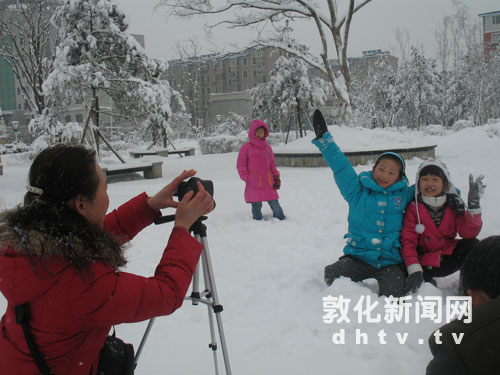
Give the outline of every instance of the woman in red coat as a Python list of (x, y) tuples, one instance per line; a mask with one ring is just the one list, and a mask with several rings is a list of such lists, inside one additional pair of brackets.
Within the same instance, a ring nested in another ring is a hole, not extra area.
[[(449, 172), (444, 164), (438, 161), (425, 161), (419, 166), (416, 180), (416, 199), (408, 204), (406, 208), (401, 235), (401, 254), (409, 274), (406, 284), (407, 292), (415, 292), (424, 281), (432, 281), (433, 277), (442, 277), (456, 272), (463, 263), (467, 254), (478, 242), (476, 238), (482, 228), (481, 211), (479, 202), (486, 186), (482, 183), (483, 175), (474, 180), (471, 174), (469, 180), (468, 209), (450, 180)], [(457, 234), (463, 238), (458, 240)]]
[[(173, 194), (181, 181), (196, 174), (193, 170), (185, 171), (155, 195), (150, 197), (143, 193), (106, 215), (109, 203), (105, 178), (96, 161), (95, 152), (79, 146), (59, 145), (43, 150), (34, 161), (30, 169), (28, 190), (22, 206), (0, 214), (0, 290), (8, 301), (8, 307), (0, 323), (0, 374), (40, 374), (39, 370), (27, 345), (21, 325), (16, 323), (15, 307), (29, 302), (30, 314), (29, 327), (37, 346), (52, 374), (97, 375), (99, 354), (111, 326), (115, 324), (140, 321), (171, 313), (181, 306), (203, 247), (189, 234), (188, 229), (197, 218), (213, 209), (213, 200), (199, 183), (199, 192), (193, 198), (193, 192), (186, 193), (181, 202), (173, 202)], [(151, 223), (161, 208), (177, 207), (175, 226), (153, 277), (144, 277), (117, 270), (126, 263), (121, 245), (133, 238), (138, 232)]]

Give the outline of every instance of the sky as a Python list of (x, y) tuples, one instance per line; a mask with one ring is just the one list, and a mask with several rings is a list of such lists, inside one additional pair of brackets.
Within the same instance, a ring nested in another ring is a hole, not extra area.
[[(446, 320), (445, 297), (457, 295), (458, 273), (437, 280), (439, 289), (427, 282), (406, 304), (410, 303), (408, 322), (386, 320), (384, 297), (377, 297), (377, 284), (373, 279), (357, 284), (345, 278), (337, 280), (328, 288), (323, 281), (323, 268), (340, 257), (346, 240), (348, 206), (337, 188), (330, 168), (279, 168), (282, 183), (279, 200), (287, 218), (284, 222), (274, 219), (267, 204), (263, 204), (264, 221), (252, 221), (250, 205), (244, 202), (244, 185), (236, 171), (236, 153), (201, 155), (196, 143), (174, 141), (177, 148), (196, 146), (196, 155), (187, 157), (173, 155), (163, 158), (163, 179), (144, 179), (140, 176), (116, 179), (107, 183), (111, 210), (143, 191), (152, 195), (184, 170), (194, 168), (199, 178), (213, 180), (216, 205), (206, 221), (208, 242), (219, 301), (224, 307), (221, 315), (232, 374), (259, 375), (349, 374), (366, 375), (383, 374), (422, 375), (432, 356), (426, 341)], [(483, 225), (479, 238), (500, 234), (500, 196), (497, 191), (500, 181), (500, 120), (488, 125), (456, 131), (449, 129), (440, 133), (387, 129), (366, 129), (330, 126), (329, 130), (343, 150), (374, 148), (403, 148), (409, 146), (436, 144), (436, 156), (447, 164), (453, 183), (467, 196), (469, 173), (484, 174), (485, 192), (481, 200)], [(139, 360), (135, 375), (214, 375), (214, 370), (206, 305), (193, 306), (187, 300), (173, 315), (156, 319)], [(147, 277), (153, 275), (172, 228), (172, 224), (146, 227), (126, 248), (128, 263), (123, 270)], [(0, 176), (0, 211), (22, 203), (29, 165), (32, 161), (27, 154), (3, 154), (4, 175)], [(330, 296), (350, 300), (345, 317), (350, 320), (322, 320), (329, 310), (324, 310), (323, 299)], [(148, 322), (116, 325), (116, 335), (138, 348)], [(417, 313), (418, 294), (426, 302), (438, 301), (433, 313), (443, 306), (443, 315), (432, 320)], [(317, 150), (311, 143), (313, 133), (309, 131), (306, 137), (283, 146), (273, 146), (275, 152), (291, 150)], [(412, 183), (421, 159), (406, 159), (406, 173)], [(120, 162), (111, 152), (101, 149), (101, 165)], [(121, 141), (119, 152), (129, 162), (134, 162), (127, 152), (141, 145), (128, 145)], [(221, 353), (221, 340), (217, 337), (219, 374), (225, 374)], [(6, 301), (0, 293), (0, 317), (6, 309)], [(371, 169), (371, 163), (355, 167), (357, 173)], [(384, 317), (382, 321), (370, 322), (368, 318), (378, 320), (376, 313)], [(167, 216), (175, 211), (168, 209), (162, 212)], [(368, 301), (370, 306), (377, 304), (373, 312), (368, 310)], [(155, 157), (144, 157), (142, 161), (155, 160)], [(386, 333), (384, 344), (379, 333)], [(357, 329), (360, 340), (356, 343)]]
[[(348, 52), (349, 57), (362, 56), (362, 51), (378, 49), (388, 50), (397, 55), (396, 41), (394, 35), (395, 30), (399, 29), (409, 33), (413, 44), (422, 45), (426, 56), (434, 57), (435, 53), (434, 30), (443, 18), (454, 13), (454, 7), (451, 0), (374, 0), (354, 15), (351, 27)], [(213, 18), (196, 17), (182, 20), (172, 16), (167, 18), (164, 9), (154, 10), (157, 0), (138, 1), (134, 0), (115, 0), (130, 19), (130, 32), (145, 35), (146, 51), (154, 58), (174, 59), (178, 57), (177, 46), (194, 37), (204, 48), (204, 53), (232, 50), (235, 45), (242, 47), (256, 35), (250, 30), (228, 30), (221, 27), (213, 33), (213, 41), (208, 41), (203, 26), (207, 21), (212, 22)], [(307, 24), (291, 25), (294, 30), (294, 38), (309, 46), (312, 52), (318, 54), (320, 50), (320, 44), (314, 26)], [(500, 10), (500, 3), (496, 0), (462, 0), (470, 9), (473, 16), (483, 13)]]

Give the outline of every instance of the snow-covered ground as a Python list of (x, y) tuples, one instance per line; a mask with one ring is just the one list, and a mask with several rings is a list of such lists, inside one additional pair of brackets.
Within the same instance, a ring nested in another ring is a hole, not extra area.
[[(269, 207), (263, 206), (264, 222), (251, 220), (250, 206), (243, 201), (243, 183), (238, 177), (235, 166), (237, 154), (198, 155), (192, 157), (171, 156), (163, 159), (163, 179), (118, 181), (109, 184), (110, 207), (115, 207), (140, 192), (154, 193), (184, 169), (195, 168), (200, 178), (214, 180), (217, 206), (207, 221), (209, 245), (220, 302), (225, 306), (222, 315), (232, 373), (242, 375), (267, 374), (354, 374), (365, 375), (393, 373), (395, 368), (398, 374), (423, 374), (431, 356), (427, 343), (428, 336), (445, 321), (436, 323), (425, 317), (417, 324), (416, 304), (411, 307), (408, 322), (386, 322), (385, 299), (377, 297), (376, 282), (354, 283), (346, 279), (337, 280), (330, 288), (323, 283), (323, 267), (341, 256), (347, 224), (347, 206), (334, 182), (329, 168), (280, 168), (282, 183), (280, 202), (288, 219), (282, 222), (272, 219)], [(329, 127), (343, 150), (398, 147), (437, 144), (436, 155), (448, 165), (454, 183), (466, 194), (468, 190), (468, 174), (484, 174), (487, 187), (482, 203), (484, 223), (480, 238), (500, 233), (500, 197), (497, 192), (500, 181), (500, 121), (483, 127), (466, 129), (441, 136), (428, 136), (420, 132), (397, 132), (389, 130), (364, 130), (341, 127)], [(207, 345), (210, 341), (207, 309), (204, 305), (194, 306), (188, 302), (170, 317), (157, 318), (138, 364), (136, 374), (213, 374), (213, 356)], [(134, 239), (127, 250), (129, 262), (125, 270), (147, 276), (152, 275), (171, 230), (171, 224), (148, 227)], [(18, 155), (3, 155), (4, 175), (0, 177), (0, 208), (13, 207), (22, 200), (30, 161)], [(323, 323), (323, 297), (343, 297), (351, 300), (344, 316), (351, 322), (336, 318), (332, 324)], [(419, 292), (425, 300), (452, 295), (456, 292), (458, 274), (439, 280), (439, 289), (429, 284), (423, 286)], [(146, 325), (142, 323), (117, 326), (117, 335), (138, 346)], [(381, 313), (381, 322), (367, 322), (368, 315), (359, 317), (357, 311), (367, 312), (367, 300), (379, 304), (370, 316)], [(421, 159), (407, 160), (407, 174), (412, 184)], [(312, 133), (307, 138), (283, 147), (308, 150)], [(343, 329), (345, 342), (334, 344), (331, 337)], [(356, 344), (356, 329), (369, 342)], [(6, 301), (0, 296), (0, 314), (5, 310)], [(219, 372), (225, 374), (223, 360), (219, 355)], [(358, 173), (373, 166), (366, 165), (356, 167)], [(113, 161), (113, 155), (104, 156), (103, 162)], [(411, 302), (418, 301), (415, 294)]]

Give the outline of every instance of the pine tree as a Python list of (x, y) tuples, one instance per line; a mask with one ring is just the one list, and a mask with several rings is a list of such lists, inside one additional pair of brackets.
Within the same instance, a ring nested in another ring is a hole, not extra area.
[[(87, 124), (92, 125), (96, 133), (95, 140), (104, 139), (99, 129), (99, 118), (101, 114), (118, 115), (123, 118), (135, 121), (145, 119), (145, 126), (166, 129), (172, 116), (171, 99), (173, 91), (166, 80), (160, 80), (161, 75), (167, 68), (167, 63), (150, 58), (132, 35), (127, 33), (128, 25), (127, 18), (111, 0), (67, 0), (55, 12), (53, 21), (58, 30), (60, 41), (58, 45), (53, 70), (44, 83), (43, 87), (50, 109), (43, 114), (43, 119), (33, 122), (32, 127), (34, 133), (50, 132), (50, 128), (55, 126), (58, 114), (73, 102), (81, 102), (90, 109)], [(113, 104), (112, 112), (101, 110), (99, 100), (104, 95), (110, 96)], [(100, 143), (96, 142), (97, 150)]]
[(282, 56), (275, 63), (271, 72), (269, 82), (253, 89), (251, 94), (254, 103), (253, 108), (253, 114), (258, 117), (265, 118), (274, 130), (279, 126), (282, 131), (282, 125), (285, 121), (290, 123), (290, 115), (294, 118), (301, 137), (303, 136), (304, 115), (312, 109), (323, 105), (326, 100), (328, 89), (328, 84), (324, 81), (317, 78), (310, 80), (308, 74), (308, 69), (307, 65), (303, 60), (296, 58), (289, 58)]

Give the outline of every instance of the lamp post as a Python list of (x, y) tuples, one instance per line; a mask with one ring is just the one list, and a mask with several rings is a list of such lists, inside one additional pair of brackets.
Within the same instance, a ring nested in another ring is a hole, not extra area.
[(15, 143), (18, 143), (18, 136), (19, 124), (20, 126), (19, 121), (11, 121), (10, 124), (13, 130), (14, 130), (15, 136)]

